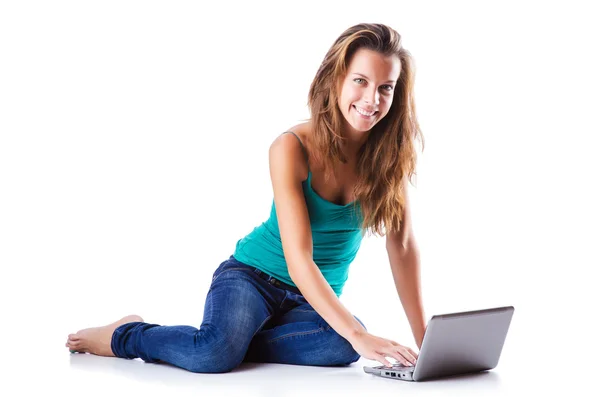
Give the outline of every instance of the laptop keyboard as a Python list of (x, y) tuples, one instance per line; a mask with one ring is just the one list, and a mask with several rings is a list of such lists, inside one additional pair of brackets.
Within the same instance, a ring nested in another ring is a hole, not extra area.
[(398, 370), (414, 369), (414, 366), (407, 366), (400, 364), (393, 364), (392, 367), (388, 367), (384, 365), (376, 367), (373, 368), (377, 369)]

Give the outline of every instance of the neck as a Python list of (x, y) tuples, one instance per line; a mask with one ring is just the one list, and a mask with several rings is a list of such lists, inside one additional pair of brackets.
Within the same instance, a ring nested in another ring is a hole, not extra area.
[(349, 163), (356, 163), (357, 156), (360, 149), (366, 142), (368, 138), (368, 133), (364, 133), (358, 137), (353, 139), (352, 137), (345, 136), (346, 140), (342, 144), (342, 151)]
[(365, 144), (369, 137), (370, 131), (357, 131), (347, 124), (341, 133), (344, 138), (342, 145), (342, 150), (344, 154), (347, 158), (349, 162), (355, 162), (359, 149)]

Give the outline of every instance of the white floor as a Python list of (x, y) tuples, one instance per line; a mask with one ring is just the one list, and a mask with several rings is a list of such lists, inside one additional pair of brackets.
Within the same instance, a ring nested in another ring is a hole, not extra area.
[(446, 396), (484, 395), (489, 396), (540, 395), (551, 392), (574, 393), (578, 396), (598, 396), (597, 380), (593, 377), (594, 367), (589, 367), (581, 372), (576, 363), (570, 360), (574, 353), (558, 346), (548, 347), (546, 356), (539, 356), (541, 352), (523, 351), (519, 353), (519, 345), (513, 337), (505, 348), (498, 367), (486, 373), (416, 383), (381, 378), (364, 373), (361, 367), (375, 363), (364, 359), (346, 368), (331, 368), (270, 364), (242, 364), (238, 369), (226, 374), (195, 374), (166, 364), (148, 364), (138, 359), (134, 360), (100, 357), (87, 354), (70, 354), (59, 342), (40, 351), (25, 349), (15, 356), (16, 361), (4, 361), (4, 373), (9, 375), (3, 383), (3, 389), (13, 395), (32, 395), (44, 392), (66, 396), (97, 396), (134, 394), (147, 396), (170, 395), (178, 396), (193, 395), (211, 396), (215, 395), (272, 396), (338, 396), (361, 395), (378, 396), (389, 393), (393, 395)]

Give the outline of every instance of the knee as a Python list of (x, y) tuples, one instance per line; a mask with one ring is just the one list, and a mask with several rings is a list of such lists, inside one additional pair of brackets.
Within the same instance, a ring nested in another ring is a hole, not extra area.
[(347, 366), (359, 360), (361, 356), (355, 351), (351, 343), (346, 339), (340, 335), (333, 329), (329, 329), (328, 331), (331, 335), (328, 341), (327, 353), (323, 358), (322, 365), (331, 366)]
[[(327, 358), (325, 358), (324, 365), (333, 366), (347, 366), (359, 360), (361, 356), (355, 350), (350, 342), (328, 326), (328, 332), (333, 333), (333, 338), (329, 341)], [(366, 329), (362, 321), (358, 317), (354, 316), (359, 323)]]
[(331, 360), (330, 365), (339, 366), (347, 366), (359, 360), (361, 356), (355, 351), (350, 342), (341, 336), (338, 335), (335, 341), (331, 346), (333, 354)]
[(182, 365), (183, 368), (191, 372), (198, 373), (226, 373), (231, 371), (237, 367), (240, 362), (234, 357), (224, 354), (223, 349), (221, 347), (208, 350), (204, 350), (201, 352), (196, 352), (189, 355), (186, 360), (184, 365)]
[[(341, 365), (346, 366), (358, 361), (361, 356), (354, 349), (349, 341), (344, 338), (340, 336), (339, 347), (339, 356), (337, 365)], [(365, 325), (358, 317), (354, 316), (357, 321), (366, 329), (367, 329)]]
[(189, 371), (196, 373), (224, 373), (229, 372), (236, 368), (243, 360), (245, 353), (241, 344), (227, 338), (216, 337), (207, 343), (205, 337), (203, 342), (195, 343), (194, 346), (186, 357), (182, 366)]
[(229, 365), (221, 364), (217, 361), (212, 362), (198, 362), (185, 367), (183, 368), (189, 371), (195, 373), (225, 373), (230, 372), (238, 366), (236, 365)]

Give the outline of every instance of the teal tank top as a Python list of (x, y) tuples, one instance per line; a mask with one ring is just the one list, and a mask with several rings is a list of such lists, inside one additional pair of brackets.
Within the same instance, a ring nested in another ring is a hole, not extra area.
[[(348, 277), (349, 265), (354, 259), (360, 247), (362, 239), (362, 215), (360, 211), (360, 205), (357, 201), (344, 205), (339, 205), (326, 200), (321, 197), (312, 189), (311, 182), (312, 175), (309, 167), (307, 179), (302, 182), (303, 191), (307, 206), (311, 227), (313, 243), (313, 259), (323, 275), (337, 296), (341, 295), (345, 283)], [(275, 201), (273, 200), (269, 218), (243, 238), (237, 241), (233, 256), (236, 260), (257, 268), (271, 276), (293, 286), (297, 287), (290, 277), (284, 255), (276, 213)], [(308, 154), (299, 137), (291, 131), (285, 131), (295, 135), (299, 140), (308, 162)]]

